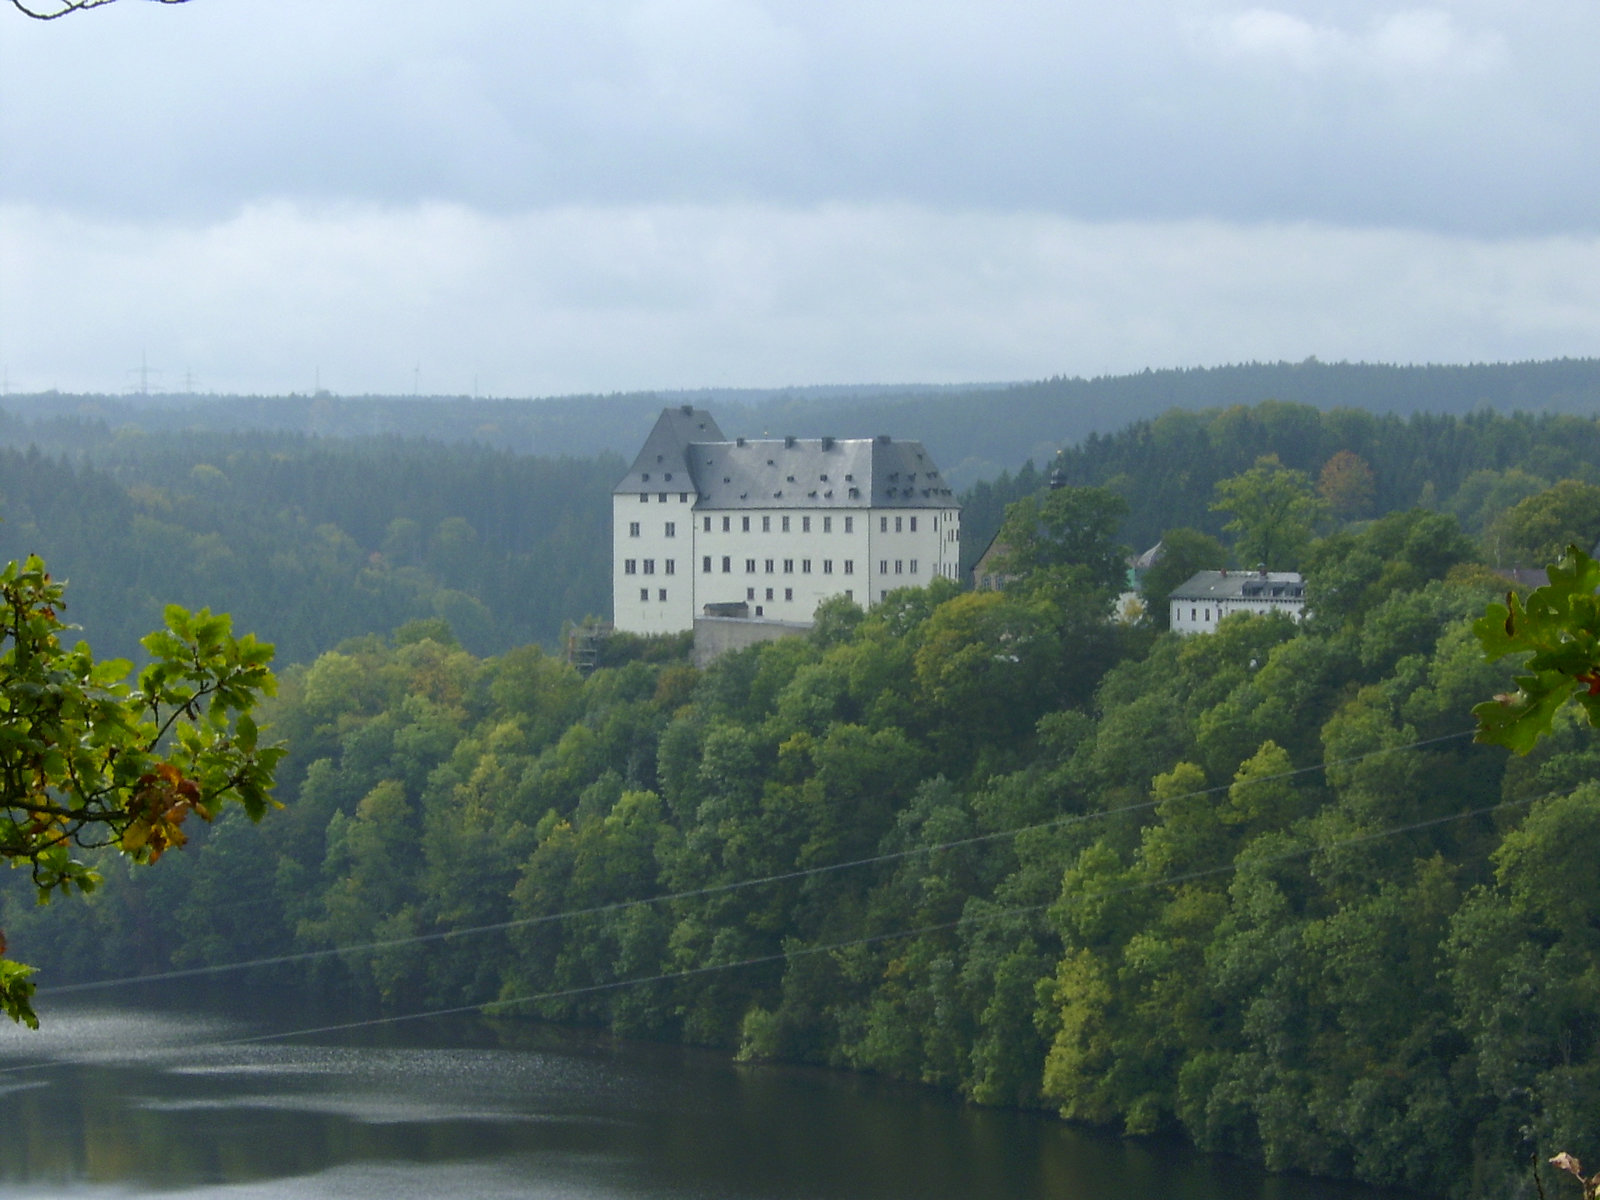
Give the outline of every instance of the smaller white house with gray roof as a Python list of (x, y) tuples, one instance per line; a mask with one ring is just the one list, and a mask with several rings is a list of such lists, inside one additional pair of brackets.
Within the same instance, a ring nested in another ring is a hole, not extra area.
[(1300, 621), (1304, 611), (1305, 586), (1302, 576), (1294, 572), (1207, 570), (1198, 572), (1169, 595), (1170, 629), (1181, 634), (1212, 633), (1225, 616), (1241, 612), (1262, 614), (1278, 612)]
[(809, 623), (821, 601), (841, 594), (868, 608), (897, 587), (926, 585), (937, 577), (957, 578), (960, 510), (953, 493), (920, 443), (889, 438), (726, 439), (708, 412), (687, 405), (664, 410), (629, 471), (614, 489), (613, 621), (618, 630), (653, 634), (691, 630), (698, 618), (744, 618), (787, 623)]

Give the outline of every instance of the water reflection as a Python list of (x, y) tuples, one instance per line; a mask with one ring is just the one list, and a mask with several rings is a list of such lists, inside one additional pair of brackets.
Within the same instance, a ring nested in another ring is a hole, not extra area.
[(380, 1197), (558, 1197), (564, 1200), (966, 1200), (983, 1197), (1107, 1200), (1131, 1196), (1204, 1200), (1378, 1200), (1378, 1192), (1296, 1180), (1270, 1180), (1230, 1162), (1086, 1133), (1034, 1115), (972, 1109), (927, 1091), (819, 1070), (737, 1066), (716, 1055), (587, 1037), (522, 1023), (463, 1019), (326, 1035), (314, 1041), (240, 1043), (266, 1026), (236, 1018), (125, 1009), (78, 1009), (49, 1013), (44, 1032), (0, 1029), (0, 1188), (9, 1196), (141, 1197), (178, 1190), (187, 1198), (376, 1200)]

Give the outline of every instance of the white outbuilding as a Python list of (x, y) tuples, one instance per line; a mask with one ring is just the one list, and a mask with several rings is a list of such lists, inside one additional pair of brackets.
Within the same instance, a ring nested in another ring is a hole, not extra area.
[(1239, 612), (1264, 613), (1280, 612), (1298, 621), (1305, 611), (1305, 588), (1302, 576), (1294, 572), (1207, 570), (1198, 572), (1169, 595), (1171, 630), (1185, 634), (1214, 632), (1223, 617)]

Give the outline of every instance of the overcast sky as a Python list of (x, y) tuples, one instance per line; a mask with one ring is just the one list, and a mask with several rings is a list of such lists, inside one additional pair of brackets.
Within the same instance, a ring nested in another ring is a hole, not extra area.
[(513, 395), (730, 385), (1021, 379), (1257, 360), (1482, 361), (1600, 354), (1600, 2), (1586, 0), (1470, 0), (1432, 5), (1033, 0), (565, 2), (561, 0), (195, 0), (176, 7), (128, 1), (46, 24), (0, 9), (0, 371), (7, 389), (127, 390), (147, 360), (153, 390), (469, 393)]

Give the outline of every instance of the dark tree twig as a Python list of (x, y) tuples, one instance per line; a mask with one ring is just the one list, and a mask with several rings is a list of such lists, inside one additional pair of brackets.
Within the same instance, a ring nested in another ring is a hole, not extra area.
[[(53, 20), (74, 12), (99, 7), (115, 0), (54, 0), (50, 6), (45, 8), (31, 7), (32, 0), (11, 0), (12, 6), (28, 17), (40, 20)], [(150, 2), (165, 4), (186, 4), (189, 0), (150, 0)]]

